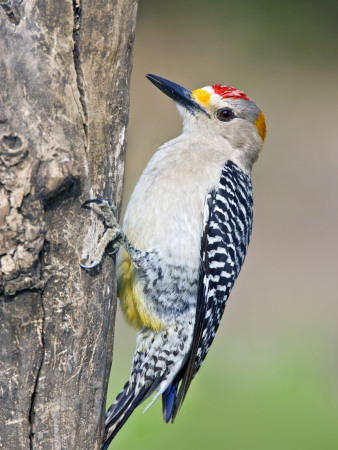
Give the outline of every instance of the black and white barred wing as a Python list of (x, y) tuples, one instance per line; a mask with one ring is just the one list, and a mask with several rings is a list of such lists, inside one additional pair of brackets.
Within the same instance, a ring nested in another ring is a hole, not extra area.
[(183, 378), (179, 393), (176, 399), (172, 418), (174, 419), (183, 401), (192, 379), (199, 369), (209, 349), (219, 325), (228, 297), (243, 264), (251, 234), (253, 209), (252, 189), (250, 177), (245, 174), (232, 162), (227, 162), (223, 169), (217, 190), (209, 193), (206, 200), (204, 215), (204, 228), (201, 245), (201, 269), (194, 335), (192, 346), (188, 362), (184, 369)]

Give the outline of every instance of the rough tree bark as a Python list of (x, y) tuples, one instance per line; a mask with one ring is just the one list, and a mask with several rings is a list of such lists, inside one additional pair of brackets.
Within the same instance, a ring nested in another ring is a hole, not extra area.
[(107, 197), (120, 206), (122, 189), (129, 104), (129, 86), (132, 48), (136, 17), (137, 0), (11, 0), (0, 3), (0, 248), (1, 273), (0, 331), (0, 449), (97, 449), (102, 438), (105, 400), (111, 362), (116, 300), (114, 296), (113, 260), (107, 256), (98, 270), (86, 274), (80, 269), (79, 262), (86, 260), (103, 229), (102, 221), (94, 214), (81, 209), (82, 201), (94, 197)]

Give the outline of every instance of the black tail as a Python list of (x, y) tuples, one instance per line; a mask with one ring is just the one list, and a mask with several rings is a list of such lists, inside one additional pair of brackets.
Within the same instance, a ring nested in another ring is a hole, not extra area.
[(130, 416), (134, 410), (145, 398), (150, 388), (143, 387), (136, 396), (133, 390), (128, 391), (129, 389), (129, 380), (121, 391), (115, 401), (106, 413), (105, 426), (105, 434), (101, 446), (101, 450), (107, 450), (112, 440)]

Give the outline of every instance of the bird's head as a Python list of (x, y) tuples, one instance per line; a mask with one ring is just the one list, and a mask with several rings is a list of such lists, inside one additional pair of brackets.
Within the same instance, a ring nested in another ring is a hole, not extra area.
[(253, 164), (258, 156), (266, 135), (266, 128), (264, 115), (258, 106), (242, 91), (223, 85), (214, 85), (191, 91), (165, 79), (148, 73), (147, 78), (157, 87), (176, 102), (178, 108), (183, 118), (185, 133), (192, 133), (199, 138), (208, 140), (215, 145), (215, 148), (224, 148), (224, 152), (235, 162), (239, 162), (246, 171), (250, 171)]

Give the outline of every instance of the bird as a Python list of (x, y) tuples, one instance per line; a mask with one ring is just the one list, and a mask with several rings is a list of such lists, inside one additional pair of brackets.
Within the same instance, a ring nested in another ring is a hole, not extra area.
[(251, 173), (253, 164), (257, 159), (266, 136), (265, 116), (256, 103), (241, 90), (220, 83), (192, 91), (159, 76), (147, 74), (148, 80), (175, 102), (183, 121), (182, 134), (161, 146), (154, 154), (138, 181), (129, 201), (121, 228), (115, 217), (116, 208), (109, 200), (101, 198), (89, 199), (84, 204), (98, 209), (105, 217), (106, 231), (98, 244), (91, 263), (82, 267), (88, 271), (100, 263), (109, 242), (116, 250), (117, 295), (127, 322), (137, 330), (136, 347), (129, 379), (106, 414), (104, 436), (100, 450), (105, 450), (138, 405), (153, 395), (150, 406), (162, 395), (163, 422), (174, 422), (193, 379), (204, 361), (220, 323), (228, 297), (243, 264), (251, 236), (253, 212)]

